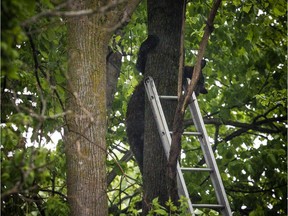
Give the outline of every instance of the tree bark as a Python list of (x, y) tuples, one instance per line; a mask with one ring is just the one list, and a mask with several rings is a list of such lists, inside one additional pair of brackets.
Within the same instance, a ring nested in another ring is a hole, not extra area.
[[(104, 34), (98, 34), (99, 26), (97, 26), (97, 15), (91, 18), (84, 16), (69, 19), (68, 26), (68, 45), (69, 49), (68, 76), (68, 85), (70, 93), (67, 103), (67, 109), (72, 111), (72, 114), (67, 117), (68, 129), (66, 136), (67, 176), (68, 200), (70, 205), (71, 215), (108, 215), (108, 210), (106, 192), (106, 172), (105, 168), (106, 152), (106, 144), (105, 140), (106, 128), (106, 77), (105, 73), (106, 63), (106, 54), (108, 41), (108, 37)], [(84, 1), (80, 1), (72, 5), (77, 9), (85, 7)]]
[[(127, 21), (139, 2), (131, 0), (116, 6), (103, 13), (97, 13), (89, 15), (76, 16), (68, 19), (68, 61), (67, 86), (69, 94), (67, 96), (67, 109), (72, 113), (67, 116), (67, 127), (65, 133), (65, 141), (67, 164), (67, 180), (68, 200), (70, 207), (71, 215), (79, 216), (83, 215), (87, 216), (92, 215), (108, 215), (108, 210), (106, 192), (107, 187), (106, 172), (106, 142), (105, 140), (106, 134), (106, 60), (108, 43), (113, 32)], [(70, 9), (74, 11), (88, 9), (96, 10), (110, 3), (103, 0), (77, 0), (70, 2)]]
[(112, 108), (113, 98), (114, 100), (114, 95), (116, 91), (117, 84), (121, 69), (122, 61), (122, 54), (117, 51), (113, 52), (112, 50), (109, 50), (109, 52), (106, 58), (106, 72), (107, 76), (106, 91), (106, 100), (107, 110), (108, 114), (109, 114)]
[[(148, 16), (148, 31), (150, 35), (156, 35), (159, 37), (160, 41), (155, 50), (149, 53), (146, 65), (145, 75), (154, 77), (153, 78), (159, 94), (166, 95), (177, 95), (177, 83), (180, 49), (180, 45), (183, 5), (185, 1), (163, 0), (157, 1), (151, 0), (147, 0)], [(168, 199), (167, 181), (166, 176), (167, 161), (150, 106), (149, 102), (146, 99), (145, 106), (145, 124), (144, 147), (143, 187), (144, 188), (143, 211), (143, 215), (146, 215), (149, 209), (149, 205), (155, 197), (159, 197), (159, 201), (163, 206)], [(175, 101), (167, 101), (162, 101), (162, 104), (167, 121), (171, 129), (177, 102)]]

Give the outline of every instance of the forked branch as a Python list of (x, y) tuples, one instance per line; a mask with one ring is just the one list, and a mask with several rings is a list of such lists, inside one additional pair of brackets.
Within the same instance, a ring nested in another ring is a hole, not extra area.
[[(201, 67), (201, 59), (203, 58), (204, 54), (208, 41), (209, 37), (213, 30), (213, 24), (216, 14), (222, 0), (216, 0), (213, 5), (208, 18), (203, 37), (200, 44), (196, 63), (193, 73), (192, 80), (185, 95), (180, 95), (177, 107), (174, 118), (173, 127), (173, 132), (167, 170), (169, 193), (171, 200), (176, 204), (178, 200), (177, 183), (177, 163), (181, 150), (181, 137), (183, 132), (183, 128), (184, 112), (188, 105), (189, 101), (199, 79)], [(181, 56), (179, 61), (182, 61), (183, 56)]]

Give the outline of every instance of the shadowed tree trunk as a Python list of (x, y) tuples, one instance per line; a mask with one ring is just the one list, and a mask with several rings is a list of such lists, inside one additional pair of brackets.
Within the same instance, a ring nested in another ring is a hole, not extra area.
[[(151, 0), (147, 0), (148, 14), (148, 34), (156, 35), (159, 37), (160, 41), (155, 50), (152, 51), (148, 56), (146, 67), (145, 75), (153, 77), (155, 84), (160, 95), (177, 95), (177, 84), (179, 63), (180, 47), (181, 32), (183, 7), (184, 1), (164, 0), (157, 1)], [(148, 100), (145, 101), (145, 125), (144, 148), (144, 160), (143, 183), (144, 190), (143, 211), (143, 215), (147, 214), (149, 208), (149, 204), (155, 197), (159, 197), (160, 204), (164, 204), (168, 199), (167, 180), (166, 176), (167, 160), (160, 139)], [(176, 101), (162, 101), (162, 104), (166, 118), (171, 130), (172, 128), (173, 119), (177, 103)]]

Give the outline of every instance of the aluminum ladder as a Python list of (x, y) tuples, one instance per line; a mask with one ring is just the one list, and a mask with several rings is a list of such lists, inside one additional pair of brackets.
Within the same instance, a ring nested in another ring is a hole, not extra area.
[[(223, 216), (230, 216), (232, 215), (229, 203), (226, 194), (219, 171), (216, 162), (211, 146), (209, 142), (207, 132), (204, 123), (197, 100), (194, 92), (193, 92), (191, 100), (188, 106), (191, 113), (194, 124), (197, 132), (184, 132), (183, 135), (188, 135), (197, 136), (199, 140), (200, 144), (204, 157), (207, 168), (181, 168), (179, 162), (177, 165), (177, 176), (178, 192), (179, 196), (183, 196), (187, 198), (188, 202), (188, 209), (191, 215), (195, 216), (194, 208), (205, 208), (216, 209), (220, 211)], [(218, 204), (192, 204), (183, 175), (182, 171), (199, 172), (209, 172), (211, 181), (214, 188)], [(160, 101), (160, 99), (176, 99), (177, 101), (177, 96), (159, 96), (155, 85), (152, 77), (147, 77), (144, 82), (145, 87), (146, 91), (152, 110), (157, 126), (159, 133), (164, 149), (167, 158), (169, 158), (170, 147), (171, 145), (171, 133), (169, 130), (164, 114)]]

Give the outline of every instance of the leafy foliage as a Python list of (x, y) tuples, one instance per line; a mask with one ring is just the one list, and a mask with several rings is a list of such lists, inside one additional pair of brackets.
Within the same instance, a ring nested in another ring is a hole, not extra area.
[(2, 12), (1, 16), (2, 28), (1, 35), (2, 39), (1, 44), (1, 62), (1, 163), (2, 170), (1, 179), (1, 213), (5, 215), (67, 215), (69, 211), (67, 204), (66, 189), (65, 160), (62, 141), (59, 142), (55, 150), (49, 150), (44, 146), (48, 143), (52, 143), (51, 134), (61, 130), (63, 123), (63, 101), (65, 97), (63, 89), (65, 81), (66, 60), (65, 27), (59, 18), (42, 19), (27, 26), (22, 25), (24, 21), (46, 9), (55, 7), (48, 1), (40, 1), (27, 0), (25, 1), (2, 1), (1, 8)]
[[(285, 215), (287, 211), (286, 201), (287, 193), (287, 136), (286, 132), (287, 124), (287, 78), (286, 74), (287, 62), (286, 55), (287, 39), (286, 35), (287, 19), (286, 1), (235, 1), (224, 1), (216, 19), (214, 29), (205, 55), (208, 63), (204, 70), (209, 94), (199, 97), (199, 101), (226, 190), (234, 215)], [(61, 132), (65, 124), (66, 72), (66, 33), (65, 20), (58, 17), (43, 17), (23, 25), (27, 19), (49, 9), (53, 9), (60, 2), (44, 0), (40, 1), (28, 0), (3, 0), (1, 7), (2, 13), (1, 52), (1, 168), (1, 214), (8, 215), (69, 215), (67, 200), (64, 147), (61, 139), (55, 149), (47, 149), (46, 143), (51, 143), (54, 131)], [(108, 173), (117, 172), (108, 187), (108, 197), (111, 215), (120, 214), (138, 215), (141, 207), (141, 190), (142, 178), (134, 160), (121, 161), (122, 156), (128, 155), (128, 146), (125, 129), (125, 115), (129, 98), (141, 77), (136, 71), (134, 67), (139, 46), (146, 37), (146, 20), (145, 1), (139, 5), (127, 27), (114, 37), (113, 49), (121, 52), (123, 61), (112, 110), (108, 117), (107, 144), (109, 150), (107, 160)], [(209, 9), (209, 2), (194, 1), (187, 4), (185, 39), (186, 63), (193, 66)], [(185, 174), (192, 201), (196, 203), (216, 203), (214, 193), (206, 173), (192, 174)], [(203, 165), (201, 151), (196, 140), (190, 137), (183, 137), (182, 144), (183, 150), (181, 164), (188, 167)], [(151, 214), (166, 215), (173, 214), (166, 209), (175, 212), (185, 212), (168, 202), (166, 207), (158, 206), (156, 198), (152, 205)], [(199, 215), (217, 215), (217, 212), (207, 209), (198, 209)], [(187, 130), (193, 130), (193, 125), (187, 120)]]

